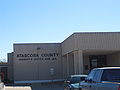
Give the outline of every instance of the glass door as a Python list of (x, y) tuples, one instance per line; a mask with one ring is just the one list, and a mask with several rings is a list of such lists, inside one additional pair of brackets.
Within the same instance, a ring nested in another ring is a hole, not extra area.
[(89, 56), (90, 64), (90, 69), (103, 67), (106, 66), (106, 55), (91, 55)]

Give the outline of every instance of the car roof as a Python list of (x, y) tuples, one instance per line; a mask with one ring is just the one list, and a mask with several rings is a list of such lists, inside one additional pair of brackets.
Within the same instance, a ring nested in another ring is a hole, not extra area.
[(101, 68), (93, 68), (96, 69), (120, 69), (120, 67), (103, 67)]
[(70, 77), (87, 77), (87, 75), (70, 75)]

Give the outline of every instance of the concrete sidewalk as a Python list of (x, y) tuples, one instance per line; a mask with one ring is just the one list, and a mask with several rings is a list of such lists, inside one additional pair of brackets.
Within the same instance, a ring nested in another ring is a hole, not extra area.
[(6, 85), (5, 90), (32, 90), (30, 86), (7, 86)]
[(40, 83), (36, 83), (25, 86), (23, 85), (7, 85), (5, 86), (5, 90), (64, 90), (63, 83), (64, 82), (59, 82), (61, 83), (57, 82), (55, 83), (42, 83), (42, 84)]

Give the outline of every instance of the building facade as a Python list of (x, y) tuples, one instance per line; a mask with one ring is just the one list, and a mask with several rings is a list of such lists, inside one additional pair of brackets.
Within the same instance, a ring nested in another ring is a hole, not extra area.
[(7, 81), (8, 83), (8, 63), (4, 62), (0, 62), (0, 79), (1, 81), (6, 83)]
[(10, 54), (8, 60), (9, 58), (9, 63), (11, 63), (9, 69), (9, 74), (11, 78), (9, 79), (14, 80), (14, 82), (25, 81), (43, 81), (41, 82), (52, 80), (61, 80), (65, 78), (69, 75), (76, 74), (88, 74), (90, 70), (97, 67), (116, 66), (120, 66), (120, 33), (118, 32), (89, 32), (85, 33), (74, 33), (66, 39), (61, 43), (36, 43), (18, 44), (14, 44), (14, 49), (13, 53)]

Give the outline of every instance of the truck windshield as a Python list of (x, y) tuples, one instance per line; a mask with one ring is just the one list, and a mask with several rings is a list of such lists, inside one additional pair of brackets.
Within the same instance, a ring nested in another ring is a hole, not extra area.
[(101, 79), (103, 80), (101, 81), (105, 81), (116, 82), (120, 82), (120, 69), (111, 69), (107, 70), (108, 69), (104, 70), (103, 74)]
[(80, 77), (72, 77), (71, 79), (71, 83), (79, 83), (80, 81)]

